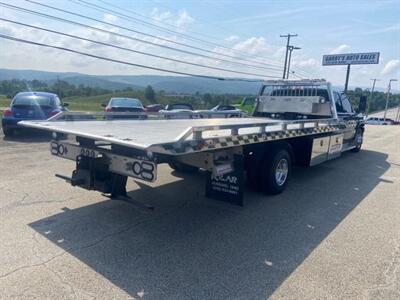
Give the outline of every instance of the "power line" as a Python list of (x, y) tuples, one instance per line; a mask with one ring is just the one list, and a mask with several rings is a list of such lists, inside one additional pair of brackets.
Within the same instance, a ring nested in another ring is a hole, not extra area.
[[(117, 5), (109, 3), (103, 0), (97, 0), (97, 1), (114, 8), (116, 8), (125, 12), (128, 12), (134, 15), (150, 20), (153, 22), (158, 23), (171, 28), (178, 29), (178, 27), (177, 25), (169, 24), (169, 23), (154, 19), (148, 16), (141, 14), (138, 13), (132, 10), (130, 10), (125, 7), (121, 7)], [(193, 33), (197, 35), (204, 36), (215, 39), (216, 38), (207, 34), (201, 33), (196, 32), (191, 30), (186, 30)], [(159, 3), (157, 3), (161, 6), (165, 6)]]
[[(147, 21), (141, 20), (138, 18), (127, 15), (108, 8), (103, 7), (99, 5), (82, 0), (69, 0), (69, 1), (77, 3), (78, 5), (82, 5), (98, 11), (106, 12), (114, 14), (123, 19), (136, 22), (145, 26), (149, 26), (154, 28), (157, 30), (168, 33), (172, 33), (193, 41), (201, 42), (207, 44), (220, 46), (218, 44), (194, 37), (180, 32), (157, 25)], [(115, 5), (109, 4), (104, 1), (100, 1), (108, 5), (122, 9)]]
[[(209, 41), (202, 39), (183, 33), (179, 32), (175, 30), (171, 30), (161, 26), (156, 25), (122, 13), (88, 2), (84, 0), (68, 0), (75, 3), (80, 2), (77, 4), (81, 5), (92, 8), (92, 9), (103, 12), (111, 13), (123, 19), (130, 21), (137, 22), (145, 26), (149, 26), (155, 28), (160, 31), (165, 32), (172, 33), (180, 36), (186, 39), (190, 40), (204, 44), (214, 46), (238, 53), (241, 53), (247, 56), (249, 54), (244, 51), (239, 50), (227, 47), (223, 45), (216, 43), (212, 41)], [(281, 68), (278, 64), (268, 63), (268, 65), (275, 66)], [(115, 5), (107, 4), (109, 5), (118, 8), (122, 10), (122, 8)], [(251, 60), (252, 62), (263, 63), (263, 62), (256, 60)], [(101, 0), (97, 0), (106, 4), (108, 2)], [(266, 58), (258, 57), (264, 59)]]
[(246, 59), (233, 56), (226, 54), (213, 51), (199, 47), (190, 45), (165, 38), (150, 34), (130, 28), (123, 26), (100, 20), (80, 14), (66, 10), (58, 8), (48, 5), (31, 0), (24, 0), (27, 2), (31, 3), (48, 8), (65, 13), (66, 13), (83, 18), (110, 26), (118, 28), (129, 31), (134, 33), (139, 34), (150, 37), (167, 42), (186, 47), (200, 51), (211, 53), (217, 55), (235, 59), (239, 59), (243, 61), (262, 64), (266, 66), (270, 69), (277, 69), (269, 66), (271, 66), (270, 64), (262, 63)]
[[(211, 45), (244, 55), (250, 55), (246, 52), (241, 50), (230, 48), (220, 44), (202, 39), (183, 33), (150, 23), (139, 19), (105, 7), (88, 2), (84, 0), (68, 0), (70, 1), (89, 8), (105, 13), (111, 13), (111, 15), (117, 16), (122, 19), (135, 22), (143, 25), (152, 27), (162, 32), (166, 32), (175, 34), (189, 40), (208, 45)], [(144, 18), (152, 19), (127, 9), (107, 2), (103, 0), (96, 0), (110, 6), (124, 11), (125, 12), (127, 11), (133, 14), (138, 15)], [(282, 67), (279, 67), (279, 65), (274, 63), (268, 62), (267, 66), (273, 66), (277, 67), (276, 70), (282, 70)], [(251, 62), (265, 64), (259, 60), (246, 60)], [(268, 61), (266, 57), (255, 56), (255, 58)], [(311, 73), (304, 71), (298, 72), (296, 73), (303, 74)], [(304, 76), (299, 76), (294, 73), (293, 75), (304, 79)], [(167, 25), (169, 24), (163, 23)]]
[(140, 54), (171, 61), (210, 69), (228, 72), (245, 75), (248, 75), (262, 77), (267, 77), (276, 78), (276, 76), (269, 76), (271, 75), (252, 73), (232, 70), (223, 68), (208, 66), (196, 63), (193, 63), (182, 60), (175, 59), (146, 52), (136, 50), (124, 47), (119, 46), (112, 44), (90, 39), (75, 35), (69, 34), (63, 32), (57, 31), (42, 27), (32, 25), (3, 18), (0, 17), (0, 20), (7, 22), (12, 23), (31, 28), (44, 31), (77, 39), (105, 46), (112, 47), (118, 49)]
[(114, 32), (104, 29), (96, 27), (59, 17), (53, 16), (43, 13), (12, 5), (0, 2), (0, 6), (6, 7), (14, 10), (21, 11), (30, 14), (36, 15), (50, 19), (56, 20), (62, 22), (79, 26), (93, 30), (124, 38), (147, 44), (158, 47), (187, 54), (192, 55), (199, 57), (203, 57), (214, 61), (218, 61), (225, 62), (230, 64), (239, 65), (247, 67), (259, 69), (263, 70), (270, 69), (265, 67), (256, 66), (238, 62), (210, 56), (204, 54), (192, 52), (190, 51), (172, 47), (165, 45), (159, 44), (149, 41), (122, 34)]
[[(103, 0), (96, 0), (105, 4), (106, 4), (115, 8), (119, 8), (120, 10), (127, 11), (140, 16), (165, 25), (172, 27), (174, 27), (174, 25), (169, 24), (165, 22), (161, 22), (153, 19), (149, 17), (142, 15), (132, 11), (133, 10), (127, 10), (126, 8), (122, 8), (116, 5), (110, 4)], [(313, 73), (309, 72), (298, 66), (296, 66), (296, 73), (298, 74), (302, 74), (302, 76), (295, 75), (292, 70), (293, 75), (298, 77), (299, 78), (316, 77), (315, 73)], [(248, 55), (250, 54), (244, 51), (227, 47), (226, 48), (236, 52), (246, 54), (244, 55)], [(153, 1), (155, 0), (149, 0), (151, 1), (158, 5), (163, 7), (167, 9), (171, 9), (171, 8), (159, 2)], [(227, 30), (228, 29), (224, 27), (217, 24), (212, 25), (220, 28), (226, 32), (231, 34), (231, 32)], [(254, 57), (262, 60), (273, 61), (270, 59), (258, 55)], [(282, 69), (278, 64), (274, 63), (269, 64), (278, 67)], [(212, 5), (218, 4), (212, 1), (206, 3), (210, 4), (214, 4)], [(72, 1), (81, 1), (79, 0), (69, 0)], [(249, 38), (249, 34), (244, 34), (247, 35)], [(273, 46), (278, 47), (277, 45), (273, 45)], [(198, 34), (200, 33), (195, 33)]]
[(22, 43), (34, 45), (49, 48), (60, 50), (85, 56), (102, 60), (121, 64), (143, 68), (158, 71), (175, 74), (201, 78), (210, 79), (229, 81), (234, 81), (257, 82), (263, 82), (263, 79), (249, 79), (220, 77), (207, 75), (196, 74), (194, 73), (177, 71), (156, 67), (140, 64), (123, 61), (101, 56), (79, 51), (69, 48), (63, 47), (42, 43), (32, 41), (24, 39), (14, 37), (2, 34), (0, 34), (0, 38), (6, 39)]

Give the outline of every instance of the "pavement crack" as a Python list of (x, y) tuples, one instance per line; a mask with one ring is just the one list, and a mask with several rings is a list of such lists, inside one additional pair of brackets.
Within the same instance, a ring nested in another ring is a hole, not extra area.
[(58, 278), (58, 279), (61, 283), (69, 288), (71, 292), (74, 296), (75, 299), (79, 299), (79, 297), (77, 295), (75, 288), (61, 277), (57, 272), (52, 269), (47, 265), (49, 263), (44, 263), (43, 266), (50, 272)]
[(31, 289), (31, 286), (30, 286), (26, 288), (19, 293), (20, 294), (11, 295), (10, 298), (23, 299), (27, 291)]
[[(153, 218), (145, 220), (140, 221), (125, 227), (117, 231), (106, 235), (94, 242), (80, 247), (72, 248), (67, 248), (60, 253), (42, 262), (35, 264), (21, 266), (0, 276), (0, 280), (4, 279), (13, 274), (20, 271), (42, 266), (46, 267), (46, 264), (59, 257), (62, 256), (70, 251), (75, 251), (84, 250), (95, 246), (103, 242), (109, 238), (126, 232), (134, 228), (135, 227), (145, 223), (155, 221), (161, 218), (177, 211), (187, 206), (190, 201), (187, 200), (180, 205), (164, 213), (160, 214)], [(34, 238), (35, 241), (38, 242), (35, 236)], [(34, 251), (35, 255), (38, 254)]]
[(392, 289), (397, 282), (397, 274), (399, 270), (400, 272), (400, 244), (399, 240), (394, 240), (395, 244), (395, 247), (391, 255), (391, 259), (388, 266), (384, 272), (383, 274), (385, 279), (384, 283), (376, 285), (372, 287), (365, 290), (365, 298), (369, 298), (368, 297), (371, 292), (382, 290), (388, 290)]
[(13, 274), (22, 270), (24, 270), (36, 267), (45, 266), (43, 265), (55, 259), (56, 258), (61, 256), (65, 254), (66, 252), (64, 251), (60, 253), (54, 256), (53, 256), (45, 261), (40, 263), (28, 265), (24, 265), (17, 268), (4, 274), (0, 276), (0, 280), (4, 279)]

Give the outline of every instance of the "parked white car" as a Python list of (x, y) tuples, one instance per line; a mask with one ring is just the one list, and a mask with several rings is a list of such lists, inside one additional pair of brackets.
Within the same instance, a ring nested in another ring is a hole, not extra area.
[(378, 125), (393, 125), (393, 121), (389, 119), (386, 118), (386, 120), (383, 118), (373, 117), (369, 117), (365, 122), (365, 124)]
[(198, 110), (194, 112), (201, 118), (228, 118), (239, 117), (243, 117), (247, 116), (247, 113), (231, 105), (218, 105), (213, 108), (208, 110)]

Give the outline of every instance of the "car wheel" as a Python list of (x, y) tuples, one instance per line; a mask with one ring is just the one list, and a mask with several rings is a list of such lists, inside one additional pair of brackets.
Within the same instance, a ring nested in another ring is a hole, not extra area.
[(262, 171), (261, 178), (264, 192), (272, 195), (281, 193), (285, 189), (290, 177), (291, 173), (291, 157), (289, 153), (286, 149), (277, 148), (269, 152), (264, 158)]
[(187, 173), (193, 173), (198, 172), (199, 168), (194, 166), (192, 166), (179, 162), (173, 161), (175, 162), (169, 162), (168, 165), (173, 169), (178, 172)]
[(4, 128), (3, 126), (3, 132), (5, 137), (9, 137), (13, 136), (15, 132), (14, 133), (14, 129)]

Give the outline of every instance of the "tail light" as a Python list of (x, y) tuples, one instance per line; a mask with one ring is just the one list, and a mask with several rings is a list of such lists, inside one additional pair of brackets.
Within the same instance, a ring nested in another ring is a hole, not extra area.
[(105, 110), (105, 112), (112, 112), (112, 108), (108, 107), (106, 107)]
[(11, 109), (9, 108), (7, 108), (3, 113), (3, 114), (5, 117), (9, 117), (13, 115), (13, 113)]

